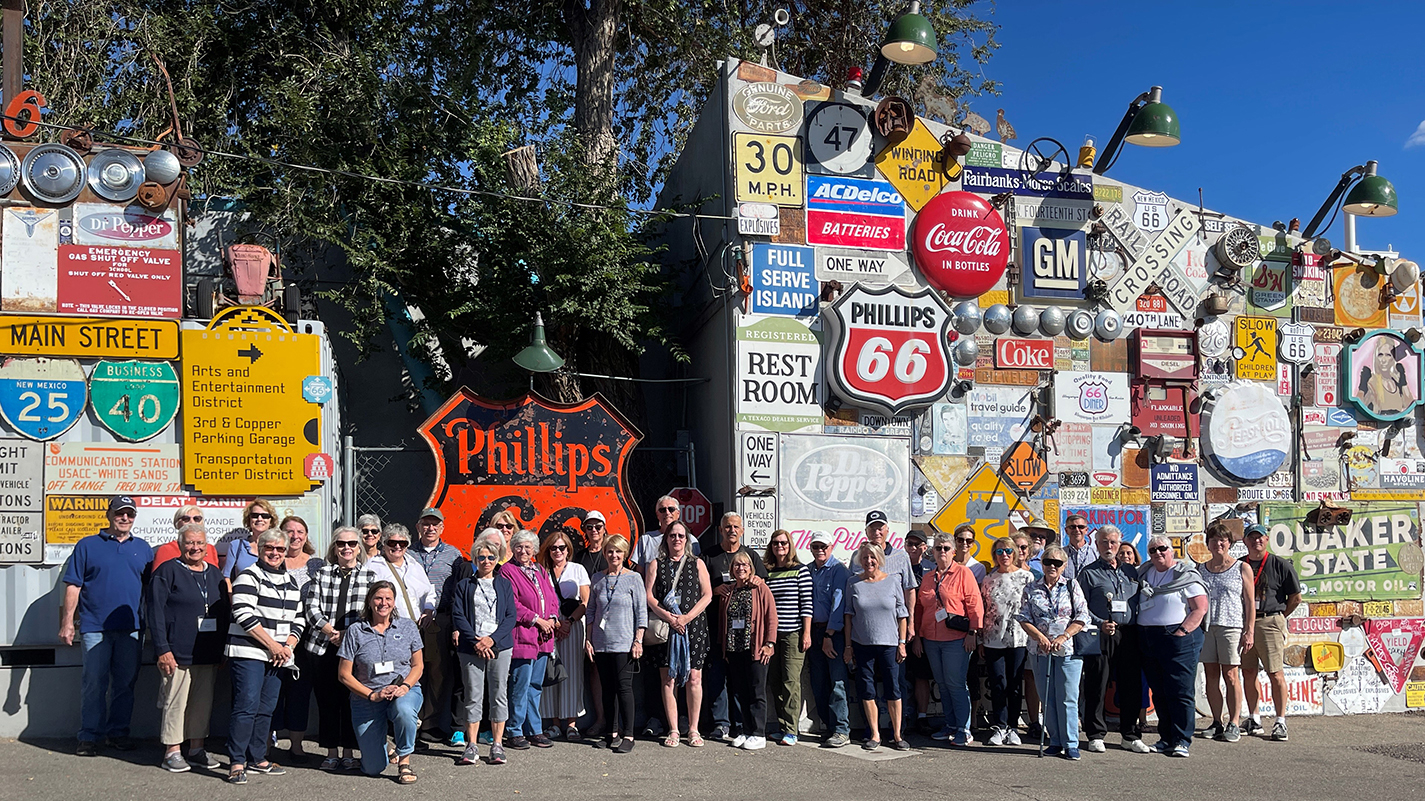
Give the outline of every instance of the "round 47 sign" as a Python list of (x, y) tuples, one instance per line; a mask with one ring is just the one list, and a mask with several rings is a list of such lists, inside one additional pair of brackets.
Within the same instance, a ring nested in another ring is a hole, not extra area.
[(170, 362), (101, 361), (95, 365), (90, 382), (91, 405), (95, 415), (103, 425), (120, 438), (129, 441), (142, 441), (152, 438), (166, 428), (176, 415), (179, 398), (179, 381)]
[(87, 393), (83, 369), (76, 360), (37, 358), (8, 359), (0, 368), (0, 414), (10, 426), (22, 435), (33, 440), (46, 441), (61, 435), (76, 423), (85, 406)]

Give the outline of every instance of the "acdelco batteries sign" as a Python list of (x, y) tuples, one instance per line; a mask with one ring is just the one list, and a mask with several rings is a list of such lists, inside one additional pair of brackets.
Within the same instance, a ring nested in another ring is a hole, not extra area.
[(880, 409), (893, 416), (910, 407), (929, 403), (946, 392), (952, 375), (946, 343), (951, 311), (931, 288), (925, 287), (914, 293), (892, 286), (870, 289), (858, 284), (839, 298), (827, 311), (826, 320), (833, 333), (830, 378), (839, 395), (856, 406)]
[(812, 244), (898, 251), (906, 249), (905, 207), (902, 197), (891, 183), (838, 176), (807, 175), (807, 243)]

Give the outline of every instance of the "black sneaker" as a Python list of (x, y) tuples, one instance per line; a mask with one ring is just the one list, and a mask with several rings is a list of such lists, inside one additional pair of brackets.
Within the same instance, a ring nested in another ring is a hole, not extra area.
[(190, 765), (211, 770), (219, 768), (221, 766), (219, 761), (204, 749), (188, 752), (186, 759)]
[(629, 737), (624, 737), (618, 746), (613, 749), (615, 753), (624, 754), (628, 754), (634, 749), (635, 741)]
[(1240, 729), (1243, 735), (1249, 736), (1262, 734), (1264, 730), (1260, 722), (1255, 720), (1250, 717), (1246, 717), (1241, 721)]
[(231, 772), (230, 772), (226, 780), (229, 784), (240, 785), (245, 785), (248, 781), (247, 770), (236, 770)]
[(1203, 739), (1220, 740), (1224, 732), (1224, 726), (1219, 722), (1214, 722), (1209, 726), (1196, 732), (1195, 737)]
[(269, 760), (268, 762), (261, 764), (251, 764), (247, 766), (247, 771), (261, 774), (278, 776), (286, 774), (286, 770), (279, 764)]
[(529, 739), (523, 736), (514, 736), (509, 739), (508, 747), (515, 750), (526, 750), (531, 747), (531, 743)]
[(897, 751), (902, 751), (902, 752), (911, 750), (910, 744), (906, 741), (904, 739), (895, 741), (892, 745), (893, 749)]
[(1283, 742), (1288, 740), (1287, 728), (1285, 722), (1279, 720), (1274, 723), (1270, 736), (1273, 741), (1279, 741)]
[(506, 755), (502, 746), (496, 744), (491, 747), (489, 757), (489, 764), (494, 765), (503, 765), (507, 763)]
[(97, 756), (97, 747), (95, 742), (90, 740), (79, 740), (75, 752), (76, 756), (87, 757), (93, 757)]
[(124, 736), (106, 738), (105, 745), (116, 750), (125, 752), (134, 750), (136, 746), (132, 738)]
[(528, 738), (532, 745), (539, 748), (548, 748), (552, 747), (553, 743), (551, 739), (543, 733), (539, 733)]

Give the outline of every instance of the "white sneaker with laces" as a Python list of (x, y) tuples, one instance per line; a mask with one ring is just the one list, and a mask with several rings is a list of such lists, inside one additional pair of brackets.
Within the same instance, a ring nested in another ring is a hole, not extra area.
[(988, 744), (992, 746), (999, 746), (1005, 744), (1006, 730), (996, 727), (992, 732), (988, 740)]
[(1093, 738), (1088, 743), (1086, 747), (1087, 751), (1095, 753), (1104, 753), (1106, 749), (1103, 739), (1099, 738)]
[(744, 735), (739, 735), (731, 740), (731, 747), (742, 749), (749, 738)]
[(767, 741), (765, 737), (759, 736), (751, 736), (746, 738), (742, 748), (749, 751), (766, 749)]
[(1124, 750), (1136, 753), (1151, 753), (1152, 749), (1141, 739), (1133, 739), (1123, 743)]
[(1004, 744), (1008, 745), (1017, 746), (1023, 744), (1016, 730), (1011, 728), (1005, 732)]

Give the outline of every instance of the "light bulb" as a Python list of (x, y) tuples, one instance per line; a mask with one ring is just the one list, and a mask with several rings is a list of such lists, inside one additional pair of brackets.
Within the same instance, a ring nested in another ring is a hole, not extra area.
[(913, 42), (900, 42), (899, 47), (902, 52), (909, 52), (913, 50), (915, 46)]

